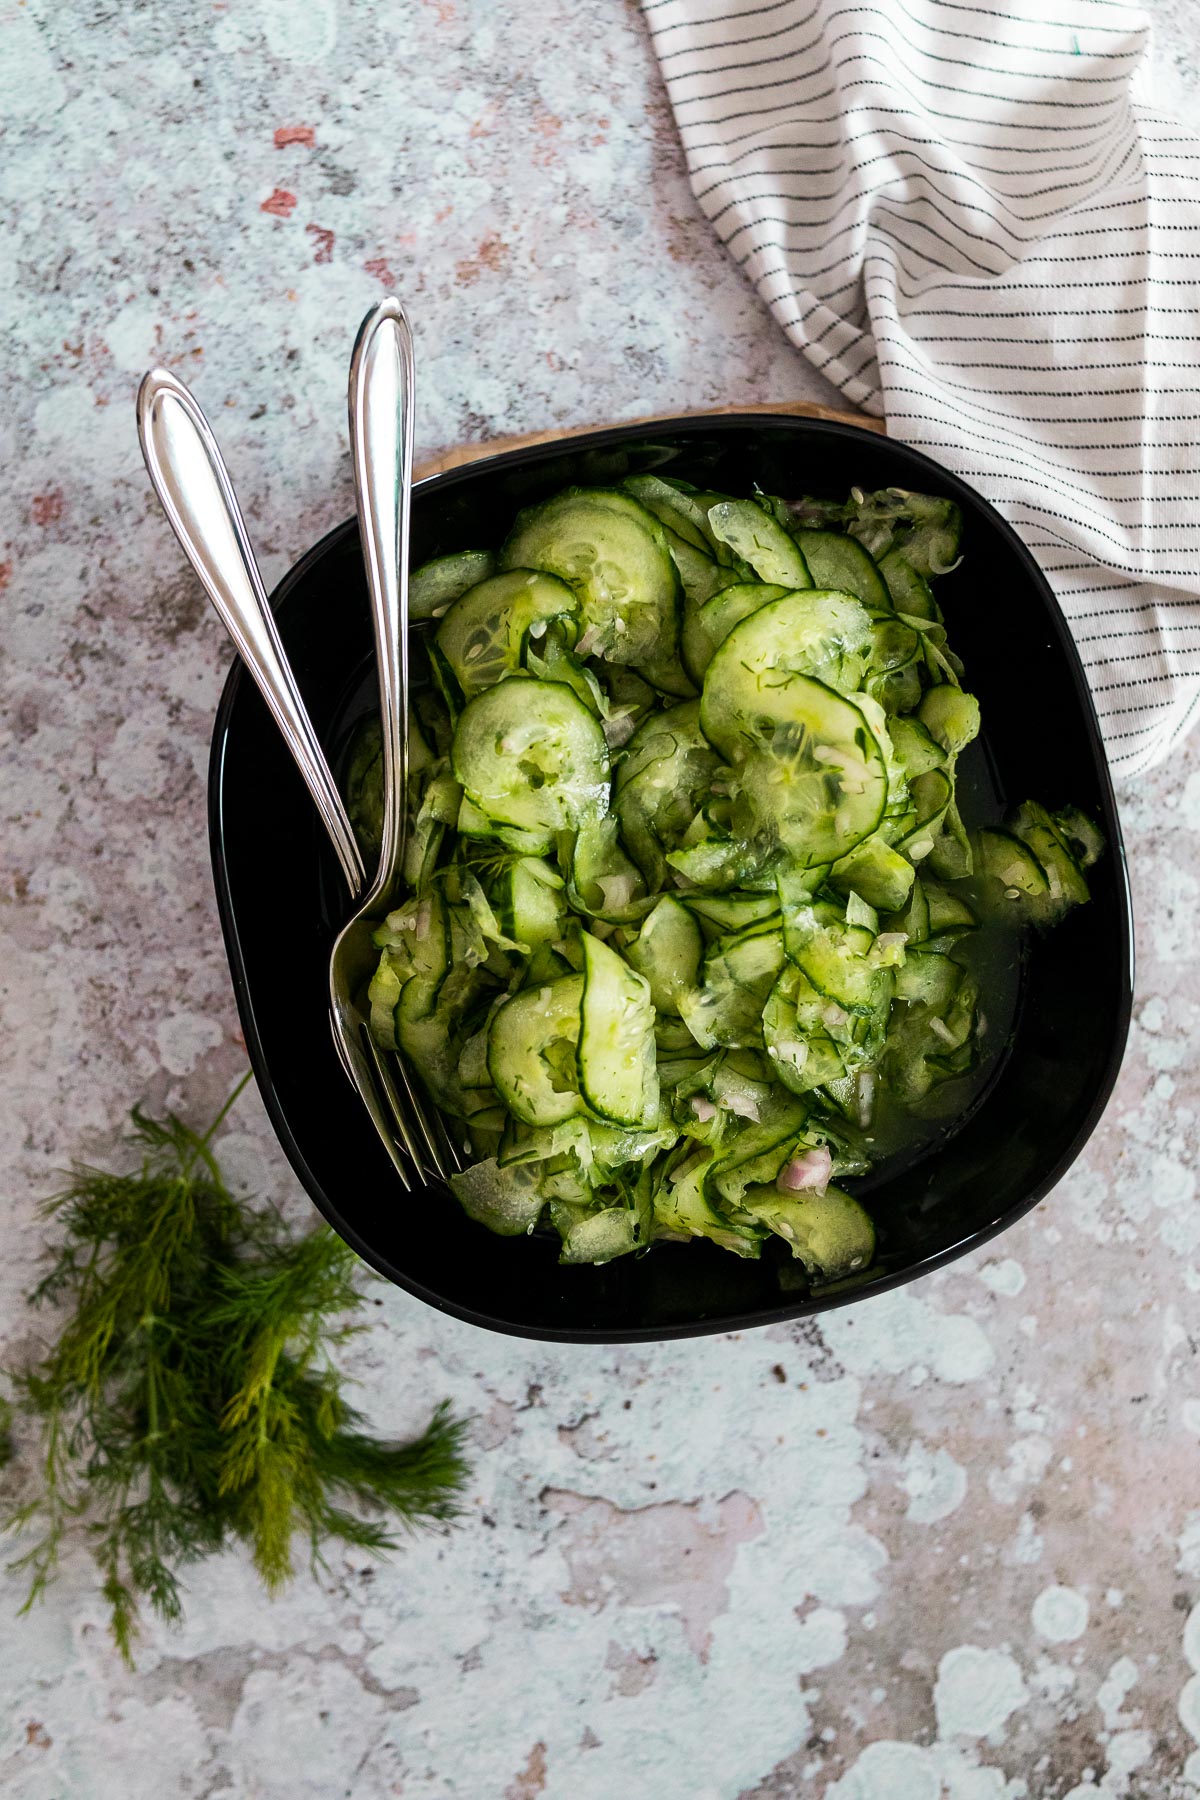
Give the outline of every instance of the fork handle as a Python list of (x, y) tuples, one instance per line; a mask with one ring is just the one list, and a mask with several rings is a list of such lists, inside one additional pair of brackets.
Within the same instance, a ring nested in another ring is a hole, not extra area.
[(352, 897), (360, 896), (366, 884), (365, 870), (349, 820), (281, 643), (233, 487), (211, 427), (189, 388), (168, 370), (154, 369), (144, 376), (137, 405), (139, 437), (150, 478), (168, 521), (276, 721), (323, 820)]
[(383, 810), (381, 855), (367, 906), (395, 889), (403, 863), (406, 829), (409, 743), (408, 592), (409, 532), (415, 410), (414, 348), (410, 326), (400, 301), (390, 295), (370, 308), (363, 320), (352, 354), (348, 394), (350, 439), (360, 531), (376, 644), (382, 736)]

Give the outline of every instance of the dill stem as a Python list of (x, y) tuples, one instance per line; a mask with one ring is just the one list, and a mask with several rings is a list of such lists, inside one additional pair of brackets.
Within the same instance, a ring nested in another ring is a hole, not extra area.
[(200, 1142), (207, 1147), (218, 1128), (230, 1111), (242, 1093), (253, 1078), (253, 1071), (248, 1069), (233, 1089), (208, 1127), (200, 1136)]

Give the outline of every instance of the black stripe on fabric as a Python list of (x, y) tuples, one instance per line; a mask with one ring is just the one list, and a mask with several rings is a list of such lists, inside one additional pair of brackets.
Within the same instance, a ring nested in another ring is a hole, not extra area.
[[(1091, 553), (1087, 562), (1062, 565), (1051, 571), (1059, 574), (1072, 571), (1093, 572), (1098, 568), (1124, 577), (1136, 586), (1153, 586), (1169, 577), (1180, 576), (1186, 579), (1195, 579), (1195, 570), (1157, 570), (1152, 577), (1131, 577), (1126, 565), (1112, 561), (1102, 552)], [(1026, 538), (1027, 547), (1039, 550), (1061, 551), (1080, 548), (1068, 539), (1059, 537), (1049, 541)], [(1184, 600), (1175, 601), (1159, 599), (1152, 602), (1158, 607), (1196, 604), (1192, 596)], [(1038, 520), (1036, 529), (1047, 529), (1043, 521)], [(1110, 611), (1114, 612), (1131, 609), (1113, 607)], [(1014, 509), (1022, 503), (1013, 501)], [(1081, 587), (1080, 592), (1091, 591)], [(1140, 608), (1148, 602), (1138, 604)]]
[[(1012, 419), (1007, 408), (992, 408), (976, 397), (980, 391), (977, 384), (952, 379), (941, 370), (933, 370), (905, 357), (907, 352), (920, 352), (923, 340), (900, 338), (894, 354), (898, 364), (912, 374), (924, 377), (969, 396), (973, 407), (1005, 420)], [(1069, 400), (1092, 398), (1109, 398), (1146, 394), (1146, 383), (1141, 383), (1124, 388), (1106, 388), (1079, 393), (1048, 392), (1045, 386), (1029, 390), (989, 389), (995, 398), (1035, 398)], [(1048, 361), (1040, 366), (1037, 362), (979, 365), (1017, 375), (1026, 374), (1043, 376), (1070, 375), (1076, 371)], [(1170, 383), (1165, 390), (1154, 390), (1165, 395), (1200, 394), (1200, 388)], [(888, 342), (897, 342), (887, 321), (877, 323), (877, 330), (886, 331)], [(1127, 363), (1124, 367), (1146, 366), (1151, 371), (1168, 366), (1152, 361), (1143, 365)], [(1062, 423), (1071, 421), (1049, 418), (1028, 421), (1032, 423)], [(1176, 365), (1196, 372), (1197, 363)], [(1030, 350), (1037, 348), (1036, 341), (1027, 345)]]
[[(921, 29), (964, 42), (991, 48), (1013, 49), (1025, 54), (1040, 54), (1051, 55), (1071, 61), (1076, 57), (1074, 51), (1051, 46), (1016, 43), (998, 38), (989, 32), (985, 35), (960, 31), (948, 26), (934, 24), (913, 14), (900, 0), (891, 0), (892, 9), (903, 15), (908, 22)], [(1138, 49), (1122, 51), (1113, 49), (1097, 53), (1107, 61), (1115, 62), (1140, 60), (1145, 51)], [(1013, 23), (1011, 13), (1007, 15), (993, 14), (994, 17), (1006, 16), (1006, 22)], [(858, 8), (853, 11), (874, 12), (873, 8)], [(972, 6), (961, 10), (976, 11)], [(1039, 21), (1037, 29), (1044, 29)]]
[[(1104, 715), (1105, 719), (1114, 719), (1132, 714), (1142, 715), (1151, 712), (1164, 710), (1172, 706), (1185, 704), (1184, 699), (1171, 699), (1147, 705), (1141, 702), (1130, 706), (1115, 708), (1106, 708)], [(1169, 671), (1160, 678), (1164, 680), (1174, 680), (1177, 672)], [(1187, 679), (1181, 672), (1178, 679)], [(1091, 666), (1106, 667), (1106, 663)]]
[[(704, 106), (709, 102), (744, 93), (762, 93), (779, 87), (794, 87), (827, 73), (833, 66), (832, 55), (826, 54), (824, 61), (816, 64), (798, 74), (781, 75), (776, 78), (698, 95), (679, 95), (674, 91), (681, 81), (692, 77), (669, 77), (667, 82), (672, 104), (677, 113), (682, 106)], [(810, 45), (804, 49), (778, 58), (764, 59), (773, 68), (789, 61), (793, 55), (805, 54)], [(799, 108), (823, 96), (798, 96), (788, 96)], [(837, 88), (831, 88), (826, 92), (833, 93)]]
[[(1101, 281), (1029, 282), (1013, 280), (1006, 271), (992, 270), (977, 264), (1007, 291), (1034, 289), (1043, 293), (1099, 287), (1121, 287), (1134, 284), (1148, 288), (1159, 286), (1195, 286), (1200, 297), (1200, 275), (1194, 279), (1148, 276), (1133, 270)], [(899, 246), (923, 258), (929, 265), (928, 274), (946, 274), (950, 279), (926, 281), (926, 273), (905, 267), (897, 254), (896, 264), (910, 279), (922, 282), (921, 290), (905, 290), (898, 280), (895, 289), (904, 299), (921, 298), (926, 292), (962, 285), (963, 275), (934, 260), (903, 239), (895, 239), (888, 247), (894, 252)], [(1040, 265), (1050, 268), (1079, 263), (1091, 266), (1104, 262), (1103, 255), (1057, 256), (1031, 254), (1021, 259), (1021, 266)], [(812, 252), (808, 246), (787, 244), (772, 238), (733, 258), (741, 267), (763, 248), (774, 247), (784, 258), (801, 259)], [(800, 273), (806, 283), (846, 265), (845, 253), (834, 263)], [(921, 226), (957, 257), (966, 253), (931, 227)], [(863, 258), (864, 275), (869, 264), (890, 264), (887, 254), (877, 251)], [(1119, 253), (1129, 260), (1147, 261), (1150, 251), (1131, 247)], [(726, 244), (735, 233), (718, 234)], [(859, 222), (865, 231), (868, 221)], [(914, 219), (905, 223), (921, 223)]]
[[(977, 130), (1076, 131), (1079, 127), (1077, 122), (1061, 125), (1041, 123), (1030, 117), (1018, 120), (949, 113), (938, 107), (933, 107), (898, 80), (864, 76), (838, 83), (844, 92), (859, 87), (877, 87), (906, 94), (915, 101), (915, 109), (930, 113), (937, 118), (966, 123)], [(1127, 103), (1123, 95), (1109, 101), (1058, 101), (1050, 100), (1021, 103), (1017, 96), (998, 94), (977, 88), (971, 97), (1005, 107), (1025, 103), (1030, 110), (1112, 110)], [(763, 92), (797, 78), (784, 77), (759, 83), (742, 84), (695, 96), (676, 96), (672, 90), (683, 77), (667, 77), (667, 84), (676, 112), (682, 106), (703, 105), (742, 94)], [(909, 78), (937, 91), (963, 95), (962, 84), (936, 82), (915, 72), (898, 55), (896, 60)], [(888, 74), (888, 66), (879, 56), (866, 52), (844, 58), (839, 65), (839, 70), (861, 63), (879, 66)], [(811, 73), (821, 72), (832, 65), (832, 56)], [(716, 119), (704, 123), (722, 123)]]
[[(815, 230), (838, 222), (847, 208), (854, 208), (861, 196), (857, 194), (848, 198), (844, 206), (826, 219), (800, 222), (773, 215), (757, 215), (736, 226), (726, 234), (716, 225), (716, 215), (709, 221), (727, 246), (731, 247), (735, 239), (744, 232), (766, 224), (785, 227), (797, 233)], [(902, 222), (927, 232), (956, 256), (970, 262), (985, 273), (998, 278), (1003, 272), (977, 260), (961, 247), (914, 214), (895, 217), (894, 223)], [(985, 241), (982, 233), (974, 232), (926, 196), (920, 203), (960, 233), (970, 242)], [(886, 207), (890, 215), (895, 208), (904, 204), (902, 198), (889, 196), (887, 190), (895, 183), (885, 183), (872, 190), (878, 208)], [(995, 247), (1011, 262), (1024, 240), (1019, 240), (1009, 250), (999, 243)], [(918, 255), (927, 256), (919, 247), (899, 239), (900, 243)], [(871, 222), (865, 219), (851, 221), (866, 230)], [(802, 255), (802, 246), (795, 246), (789, 253)]]
[[(791, 100), (754, 109), (741, 109), (719, 117), (698, 119), (693, 126), (676, 117), (680, 133), (703, 126), (719, 126), (747, 119), (756, 120), (755, 130), (761, 128), (766, 115), (787, 110), (796, 103)], [(875, 106), (871, 109), (877, 117), (910, 118), (914, 111), (933, 111), (918, 100), (915, 107), (894, 108)], [(1010, 156), (1045, 155), (1044, 146), (1006, 144), (993, 146), (1001, 153)], [(874, 79), (859, 78), (842, 84), (844, 90), (859, 88), (879, 88), (889, 93), (900, 84)], [(981, 122), (977, 116), (952, 114), (939, 109), (932, 115), (940, 121), (961, 122), (978, 131)], [(1029, 127), (1037, 132), (1074, 133), (1080, 129), (1076, 123), (1064, 124), (1042, 124)], [(804, 121), (809, 129), (821, 126), (838, 126), (841, 121), (839, 114)], [(1102, 132), (1096, 136), (1075, 144), (1075, 149), (1091, 149), (1106, 141), (1106, 134)], [(1024, 121), (988, 121), (988, 125), (995, 124), (1011, 130), (1025, 129)], [(946, 141), (968, 151), (973, 143), (969, 137), (953, 138), (947, 135)], [(698, 148), (720, 148), (724, 145), (719, 139), (715, 144), (698, 146)], [(827, 95), (809, 96), (807, 104), (812, 104)], [(838, 89), (830, 87), (826, 94), (834, 94)]]
[[(963, 335), (942, 334), (938, 335), (923, 335), (917, 342), (923, 345), (938, 343), (965, 344), (1009, 344), (1029, 347), (1031, 341), (1027, 336), (1012, 338), (988, 336), (981, 338), (977, 334)], [(1196, 343), (1194, 334), (1138, 333), (1115, 336), (1104, 335), (1105, 344), (1151, 341)], [(1096, 338), (1063, 338), (1056, 336), (1052, 341), (1054, 349), (1095, 344)], [(1194, 362), (1183, 364), (1163, 364), (1154, 358), (1154, 367), (1196, 367)], [(1119, 366), (1142, 367), (1140, 358), (1137, 362)], [(959, 368), (977, 365), (958, 364)], [(1014, 365), (1004, 364), (996, 367), (1010, 367)]]
[[(889, 217), (893, 244), (900, 245), (914, 255), (922, 258), (933, 267), (946, 268), (946, 259), (935, 259), (929, 251), (899, 235), (899, 226), (922, 231), (931, 238), (957, 261), (966, 263), (994, 281), (1002, 279), (1007, 270), (992, 266), (973, 255), (961, 244), (955, 242), (922, 219), (907, 214), (900, 210), (902, 202), (894, 202), (882, 194), (876, 210), (885, 210)], [(970, 241), (981, 241), (964, 230), (963, 235)], [(1011, 266), (1012, 256), (1003, 259)], [(996, 245), (1003, 255), (1002, 246)], [(941, 217), (941, 209), (935, 209)]]
[[(766, 143), (753, 145), (735, 155), (727, 155), (718, 162), (696, 165), (689, 160), (695, 153), (709, 149), (729, 151), (726, 140), (716, 140), (711, 143), (687, 146), (689, 165), (694, 173), (705, 173), (712, 169), (727, 167), (750, 156), (767, 152), (796, 151), (830, 146), (813, 146), (810, 142)], [(917, 137), (895, 125), (887, 127), (890, 137), (908, 144), (928, 148), (942, 148), (949, 141), (943, 138)], [(1064, 164), (1044, 164), (1036, 171), (1031, 171), (1031, 178), (1058, 173), (1074, 173), (1094, 166), (1095, 158), (1088, 158), (1083, 161)], [(1025, 178), (1015, 166), (1001, 167), (974, 162), (970, 165), (977, 173), (1017, 180)], [(905, 118), (910, 115), (901, 109), (891, 109), (891, 116)], [(1020, 154), (1012, 147), (1006, 147), (1002, 154)], [(1033, 190), (1032, 198), (1052, 189)], [(698, 123), (687, 130), (700, 129)], [(1086, 186), (1085, 181), (1070, 186)], [(767, 130), (779, 129), (770, 125)], [(742, 136), (754, 135), (750, 131)]]
[[(1050, 373), (1114, 372), (1148, 367), (1154, 370), (1197, 370), (1197, 361), (1169, 362), (1154, 358), (1148, 362), (1144, 359), (1113, 363), (1074, 362), (1067, 368), (1060, 364), (1045, 364), (1045, 372)], [(1037, 366), (1011, 363), (957, 362), (952, 365), (959, 370), (976, 370), (1020, 373)], [(983, 342), (1008, 342), (1028, 344), (1028, 340), (1000, 340), (988, 339)], [(922, 346), (938, 340), (923, 338), (915, 341)], [(1056, 350), (1063, 348), (1063, 341), (1056, 338), (1052, 343)], [(949, 340), (956, 342), (981, 342), (978, 338)], [(1026, 391), (1005, 389), (1004, 393), (1025, 395)], [(1079, 340), (1091, 343), (1095, 340)], [(1033, 390), (1034, 394), (1045, 390)]]
[[(1026, 54), (1052, 55), (1068, 63), (1077, 60), (1077, 52), (1050, 46), (1016, 44), (995, 38), (965, 33), (919, 18), (897, 0), (891, 0), (892, 9), (918, 29), (977, 46), (1014, 49)], [(817, 11), (816, 7), (804, 19), (773, 32), (692, 45), (660, 56), (661, 61), (684, 55), (699, 56), (776, 38), (811, 21)], [(1069, 79), (1073, 85), (1125, 83), (1130, 79), (1127, 71), (1105, 76), (1082, 76), (1064, 71), (1060, 78)], [(827, 26), (836, 20), (858, 16), (879, 17), (878, 9), (871, 7), (843, 7), (827, 15)], [(929, 60), (975, 69), (979, 66), (978, 59), (942, 56), (923, 48), (920, 54)], [(1139, 59), (1142, 51), (1100, 52), (1106, 62), (1120, 63)], [(703, 21), (689, 20), (686, 24), (696, 29), (711, 25), (731, 23), (744, 15), (735, 13)], [(1028, 71), (993, 69), (997, 74), (1028, 78)]]
[[(1044, 311), (973, 311), (944, 308), (935, 308), (907, 315), (909, 322), (921, 318), (939, 319), (946, 318), (962, 318), (972, 320), (992, 318), (1005, 320), (1032, 319), (1045, 321)], [(1126, 307), (1106, 308), (1103, 317), (1116, 317), (1134, 314), (1144, 316), (1151, 312), (1157, 315), (1174, 315), (1197, 316), (1200, 309), (1195, 307), (1130, 306)], [(891, 289), (885, 289), (873, 296), (877, 298), (891, 297)], [(885, 259), (877, 257), (873, 261), (878, 262)], [(915, 294), (904, 298), (918, 298)]]
[[(691, 17), (664, 29), (696, 28), (712, 24), (724, 24), (733, 18), (740, 19), (778, 11), (792, 0), (774, 0), (773, 4), (737, 10), (732, 14), (718, 13), (707, 19)], [(974, 16), (986, 16), (1010, 25), (1015, 23), (1011, 11), (999, 11), (970, 4), (955, 4), (953, 0), (939, 0), (943, 10), (966, 12)], [(1078, 22), (1069, 24), (1058, 20), (1039, 20), (1032, 27), (1039, 31), (1062, 30), (1077, 34), (1081, 28)], [(1130, 35), (1129, 28), (1103, 26), (1089, 22), (1083, 29), (1090, 33), (1126, 37)], [(672, 0), (641, 0), (643, 13), (659, 11)], [(1007, 47), (1033, 52), (1037, 46), (1015, 44)], [(968, 33), (952, 33), (970, 42), (975, 35)], [(1095, 0), (1095, 4), (1105, 4), (1107, 0)], [(1141, 51), (1125, 53), (1140, 55)]]
[[(1036, 213), (1015, 210), (1010, 202), (1038, 198), (1051, 194), (1064, 194), (1090, 185), (1101, 176), (1098, 168), (1095, 176), (1077, 182), (1054, 184), (1016, 196), (990, 188), (967, 170), (947, 169), (932, 163), (912, 149), (902, 148), (881, 152), (846, 169), (842, 163), (816, 168), (769, 171), (776, 181), (794, 178), (810, 179), (817, 174), (838, 174), (847, 182), (860, 171), (881, 162), (888, 163), (899, 157), (910, 158), (922, 168), (897, 174), (894, 181), (925, 181), (940, 197), (953, 198), (955, 205), (979, 212), (992, 221), (998, 206), (1022, 225), (1064, 215), (1064, 208), (1059, 204)], [(828, 194), (796, 195), (782, 193), (775, 187), (753, 195), (732, 197), (721, 211), (708, 217), (713, 224), (733, 206), (748, 206), (760, 200), (782, 199), (818, 203), (827, 199)], [(943, 176), (948, 183), (965, 182), (984, 193), (993, 204), (989, 207), (954, 196), (930, 177)], [(725, 184), (748, 179), (753, 170), (742, 176), (730, 171), (706, 188), (693, 190), (698, 201)], [(1080, 208), (1066, 217), (1143, 203), (1140, 199), (1112, 201), (1096, 208)], [(1115, 180), (1126, 162), (1136, 153), (1136, 144), (1129, 145), (1119, 167), (1107, 173), (1106, 179)], [(877, 190), (869, 183), (858, 186), (842, 205)], [(1013, 225), (1005, 224), (1009, 233), (1023, 243), (1037, 241), (1034, 237), (1024, 238)], [(1155, 229), (1195, 230), (1195, 225), (1179, 225)], [(828, 221), (807, 221), (805, 228), (811, 228)], [(1065, 226), (1061, 235), (1067, 235), (1070, 228)]]
[[(1131, 665), (1139, 661), (1151, 660), (1156, 661), (1165, 660), (1164, 651), (1158, 649), (1144, 652), (1121, 656), (1120, 661), (1122, 665)], [(1085, 662), (1085, 666), (1105, 666), (1105, 660), (1098, 657), (1093, 659), (1090, 665)], [(1170, 655), (1180, 655), (1187, 654), (1185, 650), (1172, 650)], [(1171, 671), (1167, 672), (1161, 679), (1169, 679)], [(1136, 685), (1132, 681), (1124, 685)]]
[[(655, 36), (666, 30), (701, 28), (706, 25), (722, 25), (729, 22), (730, 15), (722, 13), (707, 19), (688, 18), (656, 28), (648, 27)], [(740, 19), (776, 13), (794, 0), (774, 0), (774, 3), (751, 8), (740, 9), (732, 16)], [(672, 0), (641, 0), (643, 13), (660, 10), (663, 5), (670, 4)]]
[[(1169, 621), (1158, 625), (1125, 631), (1115, 631), (1089, 635), (1075, 636), (1077, 645), (1089, 644), (1097, 642), (1157, 635), (1161, 632), (1173, 632), (1200, 631), (1200, 620), (1173, 625)], [(1179, 650), (1172, 654), (1182, 654)], [(1193, 647), (1200, 651), (1200, 646)]]
[[(833, 35), (830, 29), (836, 21), (864, 13), (877, 18), (879, 12), (868, 8), (839, 8), (826, 15), (821, 31), (805, 45), (784, 53), (778, 60), (787, 60), (805, 53), (824, 41), (832, 54), (845, 42), (880, 42), (894, 55), (896, 43), (884, 33), (856, 28)], [(724, 48), (743, 48), (751, 43), (772, 41), (809, 23), (815, 15), (811, 12), (802, 20), (755, 38), (735, 39), (716, 45), (692, 46), (665, 53), (660, 59), (661, 63), (686, 55), (702, 56)], [(743, 62), (708, 66), (666, 75), (667, 84), (764, 66), (771, 58), (766, 54)], [(1067, 101), (1001, 96), (981, 92), (978, 97), (1039, 106), (1068, 107), (1083, 109), (1109, 104), (1103, 101)], [(1106, 76), (1056, 76), (1048, 79), (1069, 82), (1072, 87), (1084, 85), (1128, 86), (1128, 75), (1123, 70)], [(980, 71), (978, 59), (946, 56), (924, 49), (917, 50), (923, 61)], [(963, 93), (963, 82), (938, 83), (897, 57), (907, 74), (941, 91)], [(984, 72), (990, 76), (1008, 77), (1027, 84), (1031, 79), (1029, 71), (1001, 68), (989, 63)], [(879, 61), (868, 53), (839, 59), (839, 67), (848, 67), (855, 61)]]
[[(1164, 682), (1200, 679), (1200, 668), (1196, 671), (1173, 670), (1156, 675), (1139, 677), (1128, 681), (1117, 681), (1094, 687), (1092, 691), (1094, 695), (1107, 692), (1123, 691), (1127, 689), (1158, 685)], [(1156, 710), (1156, 707), (1148, 706), (1144, 708), (1129, 708), (1124, 711), (1147, 710)], [(1111, 666), (1099, 662), (1089, 665), (1085, 662), (1085, 667), (1098, 667)], [(1159, 704), (1163, 707), (1180, 703), (1175, 701), (1165, 701)]]
[[(664, 66), (678, 57), (687, 56), (703, 56), (718, 50), (744, 48), (750, 44), (774, 41), (811, 23), (819, 9), (815, 8), (802, 18), (772, 31), (745, 38), (728, 40), (719, 44), (683, 47), (660, 54), (659, 61)], [(766, 58), (756, 57), (746, 62), (721, 65), (688, 71), (682, 71), (664, 77), (669, 83), (698, 76), (707, 76), (761, 66)], [(789, 57), (803, 54), (821, 44), (825, 34), (823, 28), (804, 45), (785, 53)]]
[[(1003, 433), (1025, 452), (1022, 456), (1002, 442), (996, 450), (976, 441), (967, 441), (970, 425), (980, 426), (967, 415), (960, 428), (964, 437), (950, 441), (921, 438), (923, 447), (947, 449), (986, 457), (1004, 466), (998, 471), (957, 465), (964, 476), (991, 480), (1005, 479), (1022, 489), (1030, 480), (1072, 502), (1082, 501), (1108, 510), (1113, 504), (1131, 504), (1131, 499), (1098, 495), (1090, 485), (1074, 484), (1070, 479), (1073, 474), (1086, 478), (1089, 484), (1099, 479), (1148, 480), (1148, 471), (1136, 465), (1119, 471), (1099, 471), (1077, 463), (1058, 463), (1052, 460), (1055, 449), (1066, 450), (1066, 446), (1048, 446), (1031, 454), (1018, 426), (1003, 428)], [(1127, 531), (1160, 530), (1180, 532), (1186, 528), (1183, 522), (1171, 521), (1143, 525), (1129, 524)], [(1193, 548), (1177, 544), (1158, 550), (1147, 548), (1139, 550), (1113, 538), (1109, 540), (1135, 554), (1168, 554), (1175, 549)], [(924, 419), (925, 415), (902, 413), (889, 409), (889, 419)], [(1112, 450), (1124, 452), (1140, 448), (1138, 443), (1113, 446)], [(1101, 529), (1071, 518), (1070, 522), (1105, 536)], [(1045, 510), (1014, 495), (1013, 504), (1029, 505), (1034, 511)], [(1144, 505), (1145, 494), (1133, 497)], [(1051, 510), (1046, 516), (1053, 518), (1061, 515)], [(897, 390), (889, 383), (889, 395)]]
[[(1105, 280), (1089, 281), (1072, 280), (1060, 283), (1013, 281), (1006, 278), (1003, 285), (1006, 292), (1035, 291), (1044, 294), (1051, 292), (1074, 292), (1106, 287), (1121, 287), (1133, 282), (1148, 289), (1184, 287), (1200, 289), (1197, 279), (1121, 276)], [(1125, 309), (1109, 309), (1112, 316), (1123, 311), (1142, 313), (1151, 310), (1193, 312), (1194, 308), (1155, 308), (1139, 306)], [(905, 290), (897, 283), (897, 290), (904, 299), (921, 299), (926, 291)], [(953, 279), (930, 283), (932, 288), (954, 289), (960, 284)], [(933, 308), (933, 316), (961, 316), (939, 308)], [(1044, 317), (1043, 312), (994, 316)], [(992, 316), (987, 314), (962, 313), (963, 317)]]

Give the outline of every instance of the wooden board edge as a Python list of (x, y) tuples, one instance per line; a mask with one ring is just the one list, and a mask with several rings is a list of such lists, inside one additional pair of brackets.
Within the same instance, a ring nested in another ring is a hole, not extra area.
[[(419, 480), (467, 465), (482, 458), (508, 451), (583, 436), (605, 426), (588, 425), (496, 438), (482, 442), (459, 445), (421, 460), (414, 472), (414, 479)], [(668, 416), (675, 418), (699, 418), (746, 414), (807, 417), (854, 425), (881, 434), (886, 434), (886, 422), (869, 414), (832, 408), (814, 402), (786, 401), (771, 403), (746, 403), (694, 410)], [(666, 422), (666, 415), (655, 414), (612, 423), (637, 429)]]

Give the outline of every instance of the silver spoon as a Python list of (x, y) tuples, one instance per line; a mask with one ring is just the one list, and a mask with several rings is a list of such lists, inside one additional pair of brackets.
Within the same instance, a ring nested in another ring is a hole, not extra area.
[[(367, 886), (363, 863), (343, 804), (283, 650), (229, 475), (206, 417), (189, 389), (168, 370), (154, 369), (143, 378), (137, 404), (139, 438), (151, 481), (175, 534), (269, 708), (316, 805), (354, 900)], [(333, 1018), (334, 1037), (343, 1068), (359, 1093), (405, 1189), (411, 1191), (411, 1171), (422, 1167), (413, 1130), (388, 1093), (375, 1087), (373, 1061), (360, 1035)]]

